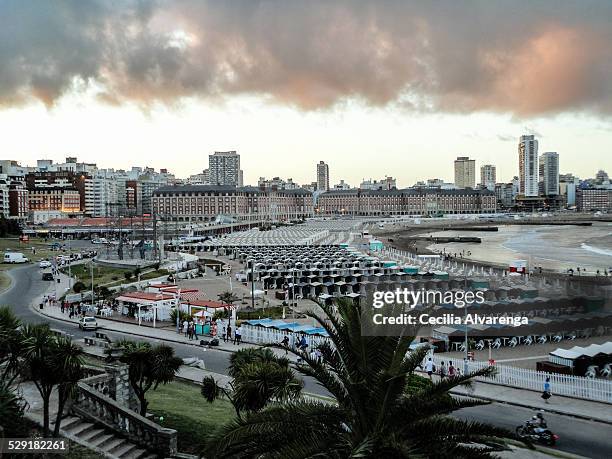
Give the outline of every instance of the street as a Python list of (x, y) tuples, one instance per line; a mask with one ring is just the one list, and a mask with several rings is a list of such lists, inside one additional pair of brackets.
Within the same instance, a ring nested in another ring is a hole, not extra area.
[[(561, 437), (555, 449), (594, 458), (612, 458), (612, 442), (609, 438), (612, 434), (612, 426), (602, 423), (582, 420), (566, 416), (546, 413), (545, 415), (550, 429)], [(73, 325), (64, 322), (44, 319), (31, 310), (29, 306), (37, 296), (42, 295), (50, 286), (50, 282), (42, 281), (40, 271), (36, 265), (25, 265), (8, 272), (13, 280), (11, 287), (0, 296), (0, 304), (11, 306), (15, 313), (25, 322), (50, 322), (53, 328), (64, 330), (78, 339), (91, 333), (83, 332)], [(503, 404), (495, 403), (489, 406), (470, 408), (457, 413), (459, 417), (475, 421), (486, 422), (512, 430), (536, 413), (532, 410)], [(198, 357), (204, 360), (208, 370), (226, 375), (230, 353), (222, 351), (205, 349), (183, 344), (169, 343), (179, 357)], [(310, 379), (305, 379), (305, 391), (316, 394), (325, 394), (325, 391)], [(130, 335), (113, 332), (107, 334), (113, 339), (130, 338)], [(160, 340), (150, 340), (155, 343)]]

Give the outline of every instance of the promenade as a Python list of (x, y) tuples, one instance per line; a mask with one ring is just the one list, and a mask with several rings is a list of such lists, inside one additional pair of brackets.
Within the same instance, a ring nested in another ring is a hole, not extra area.
[[(555, 396), (553, 387), (553, 396), (547, 405), (541, 398), (539, 392), (514, 388), (481, 382), (473, 382), (471, 388), (457, 388), (452, 392), (457, 395), (480, 398), (485, 400), (575, 417), (582, 419), (599, 421), (612, 425), (612, 410), (609, 404), (589, 401), (567, 397)], [(115, 332), (134, 336), (135, 339), (144, 338), (191, 346), (195, 348), (204, 349), (199, 343), (201, 339), (207, 339), (210, 337), (201, 337), (197, 340), (190, 340), (181, 333), (177, 333), (174, 328), (163, 327), (163, 328), (126, 323), (101, 318), (97, 318), (101, 331)], [(59, 307), (48, 306), (41, 310), (36, 307), (32, 306), (35, 311), (46, 317), (73, 324), (76, 331), (78, 326), (78, 318), (69, 319), (67, 313), (62, 313)], [(251, 347), (258, 347), (254, 344), (246, 343), (238, 345), (220, 340), (219, 346), (210, 348), (210, 352), (233, 352), (240, 348)], [(199, 382), (206, 371), (191, 368), (180, 375), (184, 378)], [(295, 363), (297, 358), (289, 352), (288, 357)], [(285, 355), (285, 351), (278, 349), (273, 350), (281, 355)], [(225, 376), (216, 373), (221, 379)]]

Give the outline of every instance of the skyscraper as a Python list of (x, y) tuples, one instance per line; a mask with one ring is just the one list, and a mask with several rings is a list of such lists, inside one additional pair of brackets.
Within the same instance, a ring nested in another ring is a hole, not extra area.
[(480, 171), (480, 176), (481, 174), (480, 183), (481, 187), (485, 188), (489, 190), (494, 191), (496, 182), (496, 167), (493, 165), (482, 165)]
[(240, 155), (235, 152), (237, 151), (227, 151), (225, 152), (216, 152), (212, 155), (209, 155), (209, 182), (213, 185), (221, 185), (240, 186), (241, 179), (240, 162)]
[(538, 142), (533, 135), (522, 135), (520, 139), (518, 147), (519, 159), (519, 195), (527, 197), (538, 197), (539, 168), (538, 165)]
[(320, 161), (317, 165), (317, 191), (327, 191), (330, 189), (329, 182), (329, 166), (324, 161)]
[(559, 194), (559, 157), (557, 152), (545, 152), (540, 157), (539, 173), (543, 184), (543, 194), (546, 196), (555, 196)]
[(459, 188), (475, 188), (476, 183), (475, 174), (475, 160), (470, 160), (469, 157), (459, 157), (455, 160), (454, 165), (455, 185)]

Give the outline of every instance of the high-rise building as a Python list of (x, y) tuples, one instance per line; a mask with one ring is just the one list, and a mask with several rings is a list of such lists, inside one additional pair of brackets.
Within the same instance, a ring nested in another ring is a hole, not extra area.
[(542, 182), (542, 194), (546, 196), (557, 196), (559, 193), (559, 157), (557, 152), (545, 152), (540, 156), (539, 161), (540, 161), (539, 168), (540, 179)]
[(235, 152), (237, 151), (228, 151), (224, 152), (216, 152), (209, 156), (209, 182), (213, 185), (219, 185), (240, 186), (241, 179), (240, 160), (240, 155)]
[(327, 191), (330, 189), (329, 180), (329, 166), (324, 161), (320, 161), (317, 165), (317, 191)]
[(454, 168), (455, 184), (458, 188), (462, 189), (466, 188), (470, 188), (474, 189), (476, 184), (475, 171), (475, 160), (470, 160), (469, 157), (458, 157), (454, 163)]
[(522, 135), (520, 139), (518, 147), (519, 159), (519, 194), (526, 197), (538, 197), (539, 168), (538, 165), (538, 142), (533, 135)]
[(493, 165), (487, 165), (489, 164), (481, 166), (480, 171), (481, 178), (480, 179), (480, 184), (482, 188), (485, 188), (491, 191), (495, 191), (496, 177), (496, 167)]

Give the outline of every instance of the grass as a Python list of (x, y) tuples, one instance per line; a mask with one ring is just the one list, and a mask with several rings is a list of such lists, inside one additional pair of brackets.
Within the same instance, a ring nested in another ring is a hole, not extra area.
[(158, 416), (163, 416), (163, 421), (155, 420), (164, 427), (175, 429), (178, 433), (178, 450), (184, 453), (201, 454), (204, 448), (206, 436), (219, 426), (233, 419), (235, 415), (234, 409), (229, 401), (222, 399), (209, 404), (200, 393), (200, 387), (194, 384), (176, 381), (159, 387), (155, 391), (151, 390), (147, 395), (149, 403), (149, 411)]
[[(43, 259), (51, 257), (63, 253), (60, 251), (51, 251), (50, 246), (51, 242), (46, 242), (42, 239), (34, 238), (30, 238), (29, 242), (21, 242), (18, 237), (11, 237), (9, 238), (0, 238), (0, 252), (4, 253), (8, 249), (14, 252), (21, 252), (32, 261), (37, 262)], [(36, 253), (32, 253), (32, 248), (36, 248)]]
[[(124, 283), (137, 282), (138, 276), (134, 274), (134, 269), (118, 268), (104, 266), (94, 265), (93, 271), (94, 277), (94, 287), (102, 285), (109, 287), (119, 285)], [(88, 289), (91, 288), (91, 268), (89, 263), (85, 263), (71, 266), (71, 274), (78, 280), (84, 283)], [(162, 269), (144, 273), (141, 276), (141, 280), (145, 280), (167, 275), (169, 271)], [(124, 275), (128, 272), (132, 272), (132, 276), (129, 280)], [(64, 267), (63, 272), (67, 273), (68, 269)]]

